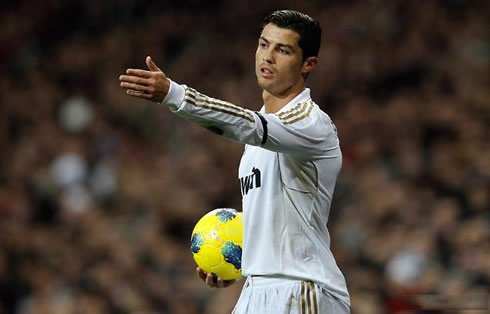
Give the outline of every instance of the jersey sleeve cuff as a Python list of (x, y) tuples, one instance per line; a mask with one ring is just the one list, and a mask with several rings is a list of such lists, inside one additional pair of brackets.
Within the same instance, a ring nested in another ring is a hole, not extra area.
[(161, 103), (162, 105), (166, 105), (171, 111), (177, 111), (183, 103), (185, 95), (185, 87), (169, 79), (168, 79), (170, 83), (169, 91), (164, 99)]

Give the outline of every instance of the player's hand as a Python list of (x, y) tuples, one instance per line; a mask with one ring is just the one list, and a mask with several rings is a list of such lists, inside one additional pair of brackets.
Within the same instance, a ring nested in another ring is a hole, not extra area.
[(216, 277), (216, 275), (209, 273), (204, 272), (201, 268), (197, 267), (196, 272), (199, 278), (204, 281), (207, 285), (213, 288), (224, 288), (229, 286), (236, 282), (236, 280), (224, 280), (220, 277)]
[(126, 75), (119, 76), (121, 88), (122, 87), (126, 89), (126, 94), (130, 96), (141, 98), (160, 103), (164, 99), (168, 92), (170, 87), (170, 83), (165, 74), (153, 61), (149, 55), (145, 61), (149, 70), (135, 69), (126, 69)]

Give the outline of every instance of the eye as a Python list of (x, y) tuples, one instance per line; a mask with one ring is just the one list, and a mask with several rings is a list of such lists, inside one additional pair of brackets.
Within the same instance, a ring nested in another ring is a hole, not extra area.
[(259, 42), (259, 47), (262, 48), (266, 48), (267, 46), (267, 44), (263, 42)]
[(290, 54), (289, 50), (282, 48), (278, 48), (278, 52), (281, 54), (288, 55)]

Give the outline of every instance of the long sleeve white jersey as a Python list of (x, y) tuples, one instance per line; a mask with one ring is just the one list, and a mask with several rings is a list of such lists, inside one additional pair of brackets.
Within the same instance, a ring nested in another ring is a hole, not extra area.
[(337, 177), (341, 167), (342, 157), (335, 126), (329, 116), (320, 109), (310, 98), (310, 90), (306, 89), (276, 113), (265, 113), (264, 106), (258, 113), (224, 101), (208, 97), (191, 88), (171, 81), (169, 93), (162, 103), (168, 106), (175, 114), (192, 121), (228, 139), (246, 144), (240, 164), (238, 174), (242, 195), (244, 232), (243, 237), (242, 272), (245, 276), (258, 275), (284, 276), (313, 281), (324, 287), (332, 295), (349, 304), (350, 300), (344, 277), (338, 267), (330, 249), (330, 238), (327, 225), (331, 202)]

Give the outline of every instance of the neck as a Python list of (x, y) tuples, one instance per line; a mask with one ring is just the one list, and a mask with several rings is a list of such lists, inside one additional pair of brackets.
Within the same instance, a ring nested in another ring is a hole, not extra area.
[(262, 95), (266, 113), (274, 113), (278, 111), (292, 100), (304, 90), (306, 86), (302, 86), (297, 88), (286, 93), (278, 94), (273, 94), (264, 89)]

